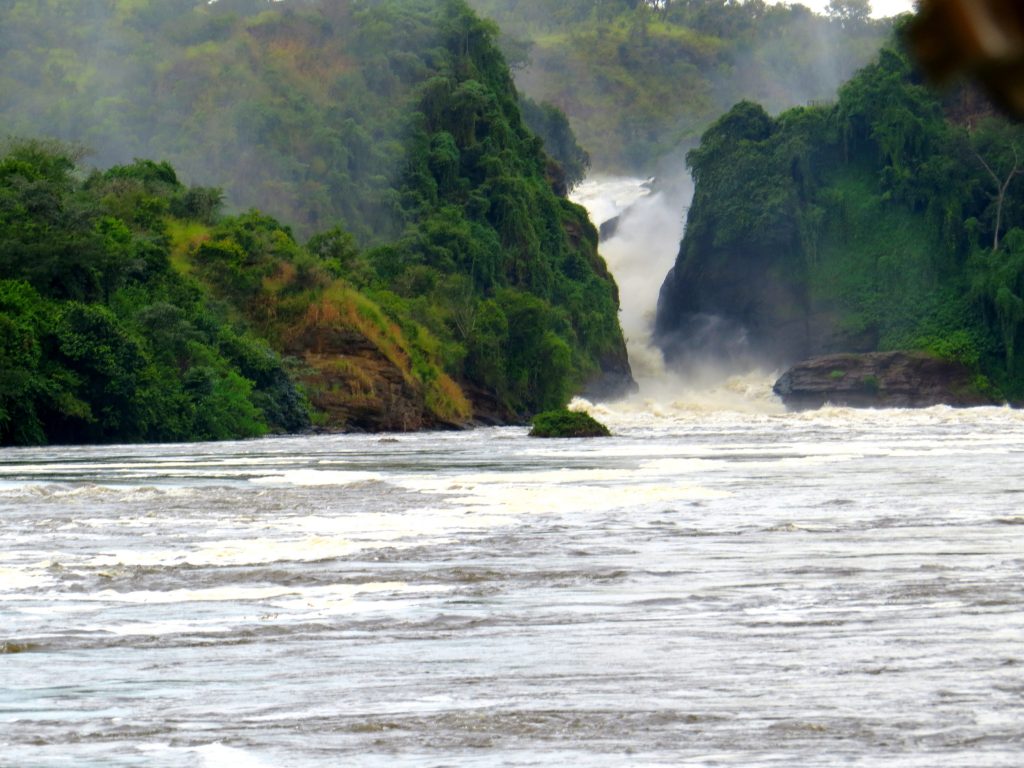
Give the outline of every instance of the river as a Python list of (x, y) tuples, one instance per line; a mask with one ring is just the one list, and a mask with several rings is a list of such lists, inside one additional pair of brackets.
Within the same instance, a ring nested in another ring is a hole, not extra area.
[(1024, 413), (1003, 408), (787, 413), (770, 394), (771, 375), (749, 374), (695, 389), (667, 384), (618, 404), (586, 404), (615, 434), (606, 440), (539, 441), (518, 427), (389, 436), (310, 436), (198, 445), (5, 449), (0, 459), (0, 765), (14, 767), (485, 766), (898, 766), (905, 768), (1020, 766), (1024, 752)]

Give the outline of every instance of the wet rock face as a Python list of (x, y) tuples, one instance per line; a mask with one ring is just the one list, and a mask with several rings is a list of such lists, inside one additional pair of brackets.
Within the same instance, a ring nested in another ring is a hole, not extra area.
[(854, 354), (837, 354), (813, 358), (793, 366), (780, 377), (773, 389), (789, 409), (798, 410), (819, 408), (827, 403), (838, 406), (888, 408), (918, 408), (944, 404), (961, 407), (998, 404), (990, 398), (979, 392), (974, 382), (974, 374), (963, 364), (938, 359), (924, 353), (895, 351)]
[(599, 241), (603, 242), (614, 237), (617, 232), (621, 218), (622, 217), (618, 215), (599, 224)]
[(633, 377), (627, 354), (624, 347), (621, 351), (607, 355), (600, 361), (601, 367), (600, 373), (586, 384), (581, 394), (585, 398), (595, 401), (613, 401), (627, 397), (637, 392), (640, 388)]
[(771, 365), (803, 359), (813, 354), (840, 350), (825, 348), (814, 332), (822, 325), (811, 316), (803, 282), (798, 274), (792, 273), (778, 264), (774, 255), (754, 252), (715, 251), (693, 247), (689, 251), (713, 254), (707, 257), (680, 258), (667, 276), (660, 291), (655, 326), (655, 339), (670, 366), (685, 368), (706, 359), (715, 359), (740, 365), (763, 363)]

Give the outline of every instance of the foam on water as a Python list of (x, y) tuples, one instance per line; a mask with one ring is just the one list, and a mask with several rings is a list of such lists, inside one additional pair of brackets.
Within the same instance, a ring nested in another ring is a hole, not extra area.
[(44, 580), (40, 578), (39, 574), (19, 568), (5, 567), (0, 567), (0, 592), (18, 592), (39, 586)]
[[(18, 687), (1, 694), (7, 756), (17, 764), (58, 765), (40, 756), (40, 739), (85, 764), (197, 765), (203, 753), (236, 764), (247, 759), (306, 766), (385, 761), (414, 764), (489, 762), (554, 765), (565, 759), (593, 768), (647, 753), (651, 764), (687, 764), (701, 754), (721, 766), (834, 765), (836, 750), (866, 765), (913, 766), (918, 745), (931, 738), (932, 763), (1004, 766), (1014, 735), (990, 732), (994, 750), (979, 751), (973, 738), (1020, 720), (1021, 705), (1011, 694), (1023, 625), (1019, 573), (1024, 527), (1015, 523), (1015, 499), (1024, 498), (1024, 423), (1003, 409), (868, 412), (832, 408), (815, 414), (667, 411), (603, 404), (618, 436), (598, 441), (537, 441), (520, 428), (403, 437), (399, 444), (311, 437), (292, 443), (287, 463), (259, 466), (264, 478), (300, 471), (350, 473), (321, 462), (364, 460), (378, 479), (352, 484), (273, 482), (206, 488), (166, 506), (157, 496), (95, 495), (86, 506), (47, 496), (1, 501), (6, 524), (0, 531), (0, 579), (7, 578), (4, 663)], [(78, 459), (102, 467), (103, 447)], [(901, 738), (911, 745), (898, 754), (885, 746)], [(958, 706), (943, 691), (967, 698)]]
[(203, 768), (276, 768), (277, 763), (268, 761), (248, 751), (228, 746), (218, 742), (194, 748), (190, 750), (201, 759)]
[(597, 512), (656, 504), (664, 504), (687, 501), (726, 498), (729, 493), (686, 482), (625, 484), (616, 486), (579, 484), (536, 487), (525, 478), (519, 485), (481, 485), (471, 493), (455, 500), (469, 512), (487, 512), (497, 510), (509, 515), (531, 515), (557, 513), (562, 515), (580, 511)]
[(310, 536), (301, 538), (282, 540), (268, 537), (256, 537), (249, 539), (226, 539), (212, 542), (206, 546), (195, 549), (124, 549), (95, 556), (84, 562), (92, 567), (129, 566), (235, 566), (274, 563), (283, 561), (310, 562), (346, 556), (362, 549), (362, 545), (343, 537)]
[(658, 429), (713, 423), (747, 424), (787, 415), (781, 401), (771, 390), (778, 375), (755, 370), (744, 374), (704, 371), (700, 377), (684, 377), (665, 371), (655, 378), (641, 380), (640, 392), (615, 402), (595, 403), (582, 398), (574, 398), (569, 409), (585, 411), (615, 430)]
[[(311, 588), (273, 587), (219, 587), (215, 588), (125, 592), (108, 589), (70, 597), (75, 601), (155, 605), (194, 602), (242, 602), (257, 601), (271, 603), (296, 600), (315, 601), (350, 601), (357, 595), (381, 592), (396, 592), (408, 589), (408, 585), (400, 582), (387, 583), (341, 584)], [(49, 597), (58, 597), (55, 593)]]
[(251, 478), (250, 482), (263, 485), (280, 484), (304, 486), (323, 486), (330, 485), (341, 486), (382, 480), (378, 473), (354, 471), (337, 471), (306, 469), (296, 469), (274, 474)]

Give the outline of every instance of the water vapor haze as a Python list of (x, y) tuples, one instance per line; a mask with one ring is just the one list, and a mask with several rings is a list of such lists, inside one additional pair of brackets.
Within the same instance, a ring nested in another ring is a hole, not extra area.
[(573, 194), (575, 200), (586, 207), (596, 226), (618, 217), (615, 234), (601, 243), (600, 250), (620, 288), (620, 322), (626, 337), (633, 374), (642, 385), (663, 376), (664, 365), (661, 353), (650, 344), (661, 278), (672, 266), (683, 234), (685, 209), (692, 195), (692, 183), (687, 179), (656, 191), (642, 179), (606, 177), (592, 177), (579, 186)]
[(878, 48), (879, 40), (875, 28), (863, 23), (850, 23), (845, 26), (837, 20), (824, 18), (805, 10), (793, 9), (791, 17), (784, 28), (770, 29), (758, 39), (756, 45), (739, 52), (730, 71), (719, 76), (714, 88), (720, 109), (724, 111), (743, 98), (760, 103), (771, 115), (796, 106), (833, 101), (840, 86), (858, 69), (873, 57)]
[[(667, 369), (662, 352), (653, 343), (654, 318), (663, 277), (673, 265), (685, 227), (685, 214), (694, 190), (688, 175), (664, 180), (594, 176), (579, 186), (573, 194), (574, 200), (587, 208), (596, 227), (618, 216), (615, 234), (602, 242), (599, 250), (617, 281), (620, 293), (620, 321), (626, 338), (631, 367), (640, 390), (628, 403), (614, 406), (635, 412), (708, 411), (728, 410), (755, 413), (780, 412), (781, 405), (770, 389), (778, 373), (759, 366), (746, 346), (742, 327), (724, 327), (720, 318), (708, 317), (704, 334), (694, 333), (694, 351), (684, 369)], [(600, 413), (600, 407), (579, 399), (574, 406)]]

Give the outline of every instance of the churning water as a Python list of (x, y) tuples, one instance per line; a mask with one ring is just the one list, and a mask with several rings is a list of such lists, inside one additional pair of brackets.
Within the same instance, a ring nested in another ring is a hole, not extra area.
[(806, 414), (710, 410), (705, 403), (642, 403), (598, 408), (617, 436), (599, 441), (536, 441), (518, 427), (399, 437), (325, 436), (191, 446), (10, 450), (0, 453), (0, 678), (0, 764), (5, 766), (706, 765), (1020, 766), (1024, 754), (1024, 413), (1000, 409), (871, 412), (835, 409)]
[(588, 405), (616, 434), (605, 440), (538, 441), (518, 427), (398, 436), (316, 436), (202, 445), (0, 450), (0, 766), (66, 766), (590, 766), (1021, 766), (1024, 754), (1024, 413), (1007, 409), (785, 412), (770, 394), (771, 377), (753, 375), (694, 390), (667, 386), (615, 405)]

